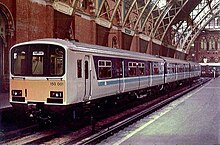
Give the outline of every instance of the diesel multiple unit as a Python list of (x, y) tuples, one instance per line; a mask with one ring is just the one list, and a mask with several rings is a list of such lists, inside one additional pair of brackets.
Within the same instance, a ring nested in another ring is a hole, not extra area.
[(48, 38), (49, 39), (41, 39), (17, 44), (12, 47), (10, 51), (10, 103), (17, 108), (28, 109), (29, 106), (40, 106), (49, 111), (60, 111), (68, 108), (72, 108), (86, 102), (98, 102), (104, 98), (114, 96), (120, 95), (135, 94), (138, 98), (147, 97), (145, 94), (150, 91), (159, 91), (157, 89), (170, 88), (166, 86), (172, 86), (179, 83), (189, 82), (199, 77), (201, 72), (201, 68), (199, 64), (171, 58), (161, 57), (118, 49), (80, 43), (79, 42)]

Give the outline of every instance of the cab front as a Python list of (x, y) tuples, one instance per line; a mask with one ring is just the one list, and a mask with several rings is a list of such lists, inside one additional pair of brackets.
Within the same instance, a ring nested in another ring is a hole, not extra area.
[(65, 65), (65, 49), (62, 47), (57, 45), (36, 43), (38, 44), (28, 44), (18, 45), (12, 48), (10, 52), (10, 96), (10, 103), (14, 106), (18, 106), (25, 105), (26, 107), (30, 106), (43, 105), (47, 106), (56, 105), (65, 105), (66, 101), (66, 96)]

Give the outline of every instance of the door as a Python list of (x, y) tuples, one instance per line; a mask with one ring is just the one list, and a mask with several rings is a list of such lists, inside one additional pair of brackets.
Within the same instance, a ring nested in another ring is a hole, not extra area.
[(2, 80), (3, 82), (3, 41), (1, 37), (0, 39), (0, 93), (2, 93), (3, 85)]
[(125, 71), (123, 70), (125, 70), (124, 66), (125, 66), (123, 59), (121, 62), (120, 60), (119, 71), (119, 93), (123, 93), (125, 90), (125, 78), (124, 80), (125, 76)]
[(91, 67), (91, 63), (90, 58), (87, 54), (84, 59), (84, 74), (85, 84), (84, 99), (86, 101), (90, 99), (91, 95), (91, 86), (92, 88), (91, 83), (91, 71), (92, 73)]

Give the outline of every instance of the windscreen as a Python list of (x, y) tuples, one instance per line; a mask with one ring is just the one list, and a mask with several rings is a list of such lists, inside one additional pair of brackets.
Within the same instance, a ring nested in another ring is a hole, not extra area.
[(25, 45), (14, 47), (11, 51), (11, 72), (13, 75), (24, 76), (61, 76), (65, 73), (64, 71), (65, 49), (60, 46), (55, 45), (39, 44), (33, 44), (29, 45)]

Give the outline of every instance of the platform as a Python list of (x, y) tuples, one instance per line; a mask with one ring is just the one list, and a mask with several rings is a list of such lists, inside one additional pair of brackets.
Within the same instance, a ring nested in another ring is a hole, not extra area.
[(209, 145), (215, 145), (220, 144), (220, 77), (212, 80), (203, 86), (189, 93), (159, 110), (141, 120), (116, 134), (102, 142), (99, 144), (120, 144), (124, 145), (131, 144), (140, 145), (144, 144), (149, 145)]
[(10, 108), (11, 107), (12, 107), (9, 102), (9, 94), (7, 93), (0, 93), (0, 111), (6, 109)]

